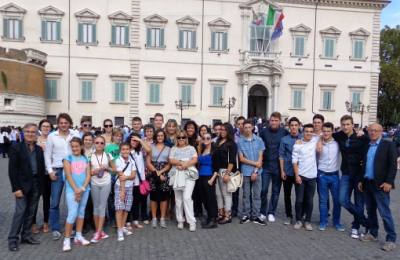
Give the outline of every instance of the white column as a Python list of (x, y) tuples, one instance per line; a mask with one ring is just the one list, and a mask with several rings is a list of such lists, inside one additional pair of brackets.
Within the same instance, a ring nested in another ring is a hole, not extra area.
[(246, 117), (247, 119), (248, 115), (248, 83), (246, 82), (245, 81), (242, 85), (242, 116)]
[(276, 75), (274, 75), (273, 80), (273, 108), (274, 112), (277, 111), (278, 111), (278, 101), (279, 103), (278, 96), (279, 88), (280, 84), (279, 79), (280, 81), (280, 77)]

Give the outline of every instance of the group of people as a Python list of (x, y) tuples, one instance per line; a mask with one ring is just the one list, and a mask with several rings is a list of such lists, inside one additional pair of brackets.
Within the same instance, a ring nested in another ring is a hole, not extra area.
[[(340, 120), (340, 131), (336, 131), (333, 124), (325, 121), (321, 114), (314, 115), (311, 124), (302, 124), (297, 117), (290, 118), (284, 128), (279, 112), (273, 112), (268, 120), (268, 125), (255, 131), (255, 122), (238, 116), (233, 127), (230, 123), (216, 123), (211, 130), (207, 125), (198, 126), (195, 121), (189, 120), (180, 128), (173, 118), (164, 123), (163, 114), (157, 113), (152, 124), (143, 125), (140, 117), (133, 117), (131, 129), (114, 127), (112, 119), (104, 120), (102, 133), (91, 133), (92, 126), (90, 117), (82, 117), (79, 132), (71, 129), (73, 122), (69, 114), (61, 113), (57, 118), (57, 126), (55, 131), (49, 121), (43, 120), (37, 125), (33, 123), (26, 124), (23, 129), (23, 141), (14, 144), (9, 151), (9, 175), (13, 192), (16, 199), (16, 206), (8, 238), (10, 251), (17, 251), (20, 243), (37, 244), (41, 243), (31, 234), (39, 232), (36, 222), (39, 200), (43, 198), (43, 232), (51, 232), (54, 240), (62, 239), (60, 220), (60, 200), (65, 186), (67, 213), (64, 230), (63, 251), (71, 251), (71, 238), (76, 245), (95, 244), (109, 237), (104, 230), (105, 223), (115, 223), (118, 242), (123, 240), (137, 228), (144, 228), (143, 224), (148, 224), (155, 228), (168, 228), (167, 220), (173, 218), (170, 213), (174, 209), (178, 229), (185, 229), (185, 222), (192, 233), (197, 229), (197, 218), (201, 218), (201, 227), (206, 229), (233, 222), (232, 218), (238, 216), (241, 224), (252, 222), (262, 226), (276, 221), (276, 212), (281, 188), (283, 185), (285, 212), (284, 224), (299, 229), (314, 230), (311, 223), (314, 197), (316, 189), (319, 197), (319, 230), (325, 231), (329, 224), (329, 212), (332, 211), (332, 227), (338, 231), (346, 231), (341, 219), (341, 207), (345, 208), (354, 218), (351, 227), (350, 237), (366, 242), (377, 240), (378, 234), (377, 210), (382, 218), (387, 236), (382, 249), (388, 251), (395, 249), (396, 235), (394, 223), (390, 208), (390, 192), (393, 188), (397, 169), (397, 153), (395, 144), (382, 138), (383, 127), (378, 124), (371, 124), (366, 132), (354, 130), (353, 118), (345, 114)], [(88, 241), (84, 236), (84, 227), (94, 226), (93, 237)], [(239, 174), (242, 179), (239, 185), (232, 185), (233, 178)], [(243, 206), (238, 210), (239, 194), (242, 194)], [(295, 196), (294, 208), (292, 204), (293, 187)], [(360, 230), (361, 226), (366, 228), (364, 234)], [(147, 208), (150, 199), (150, 214)]]

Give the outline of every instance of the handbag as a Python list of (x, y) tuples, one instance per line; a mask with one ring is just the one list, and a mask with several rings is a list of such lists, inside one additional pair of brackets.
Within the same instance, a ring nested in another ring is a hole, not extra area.
[[(238, 158), (236, 155), (236, 172), (230, 173), (229, 175), (230, 177), (228, 182), (226, 183), (227, 187), (227, 192), (233, 193), (237, 191), (239, 189), (238, 188), (242, 187), (243, 181), (243, 175), (239, 170)], [(220, 169), (221, 178), (222, 177), (226, 174), (226, 170), (228, 169)], [(229, 148), (228, 149), (228, 165), (230, 160)]]
[[(150, 193), (151, 189), (149, 182), (146, 179), (142, 180), (141, 177), (138, 166), (137, 169), (137, 173), (139, 180), (139, 190), (141, 195), (146, 196)], [(131, 157), (135, 163), (136, 166), (138, 165), (132, 154), (130, 154)]]

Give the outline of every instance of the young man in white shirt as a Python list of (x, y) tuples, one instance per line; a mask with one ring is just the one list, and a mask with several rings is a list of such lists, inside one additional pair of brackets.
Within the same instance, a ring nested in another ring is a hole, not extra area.
[(44, 154), (47, 173), (52, 181), (51, 186), (50, 215), (50, 223), (52, 230), (53, 240), (57, 240), (61, 238), (59, 218), (59, 205), (64, 185), (63, 174), (63, 159), (71, 153), (70, 140), (74, 137), (79, 137), (79, 134), (69, 128), (73, 125), (71, 117), (65, 113), (61, 113), (57, 118), (57, 122), (58, 130), (51, 133), (48, 137)]
[(296, 200), (295, 204), (296, 218), (296, 222), (294, 226), (295, 229), (299, 229), (303, 226), (301, 220), (302, 216), (305, 215), (305, 219), (304, 226), (306, 230), (311, 231), (313, 230), (312, 226), (310, 222), (313, 208), (313, 199), (316, 187), (317, 172), (316, 149), (319, 138), (314, 136), (313, 125), (311, 124), (306, 124), (303, 128), (303, 138), (297, 141), (293, 147), (292, 160), (296, 184), (295, 188), (296, 192)]
[(340, 181), (339, 177), (340, 155), (339, 145), (333, 138), (334, 127), (332, 123), (328, 122), (323, 124), (322, 131), (322, 150), (319, 155), (318, 164), (318, 177), (317, 181), (318, 185), (320, 220), (319, 230), (323, 231), (326, 229), (328, 222), (328, 210), (329, 190), (333, 200), (333, 226), (339, 231), (344, 231), (344, 228), (340, 221), (341, 206), (339, 200)]

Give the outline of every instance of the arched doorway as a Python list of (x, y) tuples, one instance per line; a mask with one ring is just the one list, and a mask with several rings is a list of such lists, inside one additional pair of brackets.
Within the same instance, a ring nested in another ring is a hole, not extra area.
[(259, 117), (264, 118), (267, 116), (268, 98), (268, 92), (266, 88), (262, 85), (257, 84), (257, 85), (252, 86), (248, 94), (248, 117), (250, 118), (255, 117)]

